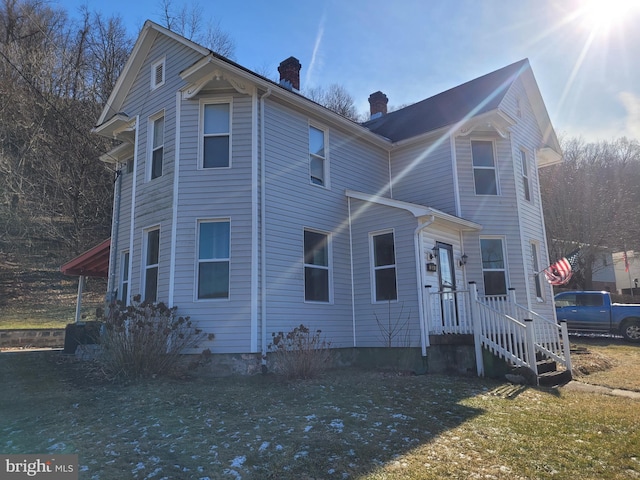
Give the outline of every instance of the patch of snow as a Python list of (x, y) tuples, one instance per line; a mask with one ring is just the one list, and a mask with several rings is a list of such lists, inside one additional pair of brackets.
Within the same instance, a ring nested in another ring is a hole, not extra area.
[(144, 463), (140, 462), (139, 461), (133, 470), (132, 468), (132, 473), (136, 473), (138, 471), (145, 469), (145, 467)]
[(310, 421), (317, 418), (315, 414), (310, 414), (312, 415), (308, 415), (304, 417), (307, 421)]
[(304, 450), (298, 452), (294, 455), (294, 459), (296, 459), (296, 460), (300, 458), (308, 456), (309, 452)]
[(231, 463), (231, 466), (237, 468), (242, 466), (246, 461), (246, 456), (242, 455), (244, 456), (239, 456), (233, 459)]
[(401, 413), (397, 413), (392, 415), (392, 418), (404, 420), (415, 420), (415, 418), (405, 415)]
[[(66, 448), (66, 444), (63, 442), (59, 442), (52, 445), (47, 448), (48, 451), (58, 451), (63, 450)], [(52, 440), (54, 439), (50, 439), (50, 441)]]
[(277, 451), (281, 451), (285, 448), (282, 445), (278, 444), (277, 446), (276, 444), (275, 450)]
[(241, 480), (242, 478), (242, 477), (237, 471), (230, 469), (226, 469), (222, 472), (226, 475), (230, 475), (232, 476), (237, 480)]
[(329, 427), (333, 428), (334, 429), (339, 433), (343, 432), (344, 426), (343, 421), (339, 419), (333, 419), (329, 425)]
[(304, 432), (309, 432), (313, 427), (314, 426), (309, 425), (304, 428)]
[(264, 451), (270, 446), (270, 442), (266, 441), (260, 445), (259, 449), (259, 452), (263, 452)]
[(148, 475), (144, 478), (146, 479), (150, 479), (153, 478), (157, 475), (162, 471), (162, 467), (158, 467)]

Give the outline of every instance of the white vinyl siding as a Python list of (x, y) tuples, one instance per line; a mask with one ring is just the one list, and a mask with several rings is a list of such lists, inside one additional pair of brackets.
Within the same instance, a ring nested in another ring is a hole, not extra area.
[(202, 104), (202, 116), (201, 120), (202, 128), (202, 138), (200, 146), (201, 150), (201, 167), (206, 169), (209, 168), (226, 168), (231, 166), (231, 104), (228, 102), (213, 103), (207, 102)]

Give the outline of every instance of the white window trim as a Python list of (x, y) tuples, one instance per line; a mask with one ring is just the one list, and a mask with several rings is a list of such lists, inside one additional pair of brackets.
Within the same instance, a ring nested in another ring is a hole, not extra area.
[[(166, 120), (165, 111), (163, 110), (149, 117), (147, 131), (147, 148), (148, 152), (147, 154), (146, 180), (151, 181), (164, 176), (166, 163), (166, 147), (165, 149), (166, 141)], [(162, 161), (162, 175), (152, 179), (153, 161), (153, 153), (154, 151), (153, 140), (155, 132), (155, 122), (161, 118), (165, 119), (163, 120), (163, 141), (162, 146), (163, 150)]]
[[(479, 241), (480, 262), (483, 284), (483, 289), (485, 289), (485, 296), (486, 294), (486, 287), (484, 283), (484, 271), (493, 272), (500, 271), (504, 272), (505, 282), (505, 293), (502, 295), (507, 295), (510, 287), (510, 281), (508, 273), (509, 271), (508, 260), (506, 246), (506, 237), (502, 236), (480, 236)], [(482, 263), (482, 240), (500, 240), (501, 242), (504, 267), (500, 269), (485, 269)]]
[[(524, 148), (520, 148), (520, 156), (521, 176), (523, 184), (523, 198), (527, 201), (533, 204), (534, 197), (532, 194), (532, 187), (530, 175), (530, 156)], [(529, 198), (527, 198), (526, 194), (528, 190)], [(524, 186), (526, 181), (526, 187)]]
[[(370, 268), (371, 301), (372, 304), (378, 304), (397, 303), (399, 300), (398, 275), (396, 238), (395, 229), (391, 228), (373, 232), (369, 232)], [(380, 269), (391, 268), (391, 265), (386, 265), (382, 267), (375, 267), (375, 254), (374, 237), (386, 234), (391, 233), (393, 234), (394, 249), (394, 259), (393, 268), (395, 268), (396, 298), (395, 300), (377, 300), (376, 291), (376, 279), (375, 272)]]
[[(470, 147), (471, 156), (472, 178), (474, 186), (474, 193), (476, 196), (491, 197), (496, 197), (501, 195), (500, 183), (499, 180), (497, 148), (495, 139), (478, 137), (474, 137), (470, 139), (469, 147)], [(494, 167), (478, 166), (473, 165), (473, 150), (472, 146), (473, 142), (489, 142), (492, 144)], [(487, 194), (477, 193), (475, 190), (476, 187), (475, 182), (475, 169), (488, 170), (493, 170), (496, 187), (496, 194)]]
[[(233, 245), (231, 241), (232, 223), (230, 217), (218, 217), (214, 218), (200, 218), (196, 220), (196, 240), (194, 265), (195, 263), (194, 279), (193, 298), (194, 302), (227, 302), (231, 300), (231, 262)], [(203, 262), (220, 261), (227, 261), (229, 264), (229, 287), (228, 296), (225, 298), (198, 298), (198, 286), (199, 266), (201, 261), (199, 257), (200, 233), (200, 225), (204, 223), (214, 223), (217, 222), (229, 222), (229, 255), (227, 259), (203, 260)]]
[[(545, 290), (544, 285), (542, 281), (541, 274), (538, 274), (541, 268), (540, 259), (540, 241), (530, 240), (530, 248), (532, 265), (531, 266), (533, 272), (534, 288), (534, 293), (536, 293), (536, 297), (538, 302), (545, 302)], [(539, 285), (541, 294), (539, 297), (537, 294), (537, 290), (536, 285)], [(535, 258), (534, 255), (534, 247), (535, 249)]]
[[(304, 303), (310, 304), (329, 305), (334, 304), (333, 283), (333, 262), (332, 243), (333, 245), (332, 233), (314, 228), (304, 227), (303, 232), (302, 252), (303, 266), (302, 272), (303, 278), (303, 287), (302, 294)], [(305, 293), (306, 289), (305, 280), (305, 270), (307, 267), (312, 268), (316, 268), (326, 270), (328, 271), (328, 289), (329, 297), (328, 301), (319, 301), (307, 300)], [(318, 265), (305, 263), (304, 234), (306, 231), (325, 235), (327, 238), (327, 249), (328, 263), (327, 267)]]
[[(232, 168), (233, 159), (232, 155), (233, 147), (232, 127), (233, 123), (233, 97), (220, 97), (218, 98), (205, 98), (200, 100), (199, 107), (198, 148), (198, 160), (197, 169), (205, 171), (214, 171), (228, 169)], [(212, 104), (229, 104), (229, 126), (228, 130), (229, 142), (229, 164), (225, 167), (204, 167), (204, 113), (205, 105), (209, 105)]]
[[(130, 251), (128, 249), (121, 251), (120, 262), (119, 296), (120, 301), (125, 305), (129, 305), (131, 296), (131, 285), (130, 278), (131, 280), (130, 262)], [(127, 284), (127, 298), (123, 298), (124, 285)], [(127, 271), (127, 276), (125, 279), (125, 267)]]
[(309, 122), (307, 132), (307, 136), (308, 138), (310, 128), (312, 127), (323, 132), (324, 136), (324, 158), (323, 167), (324, 180), (322, 185), (317, 184), (312, 182), (311, 177), (311, 155), (310, 146), (308, 143), (308, 176), (309, 184), (315, 187), (326, 189), (330, 189), (330, 163), (329, 156), (330, 158), (329, 145), (329, 131), (328, 127), (313, 122)]
[[(162, 234), (160, 224), (143, 229), (143, 239), (142, 246), (143, 244), (141, 263), (142, 263), (141, 276), (140, 280), (141, 282), (141, 288), (140, 292), (142, 301), (145, 301), (146, 283), (146, 274), (148, 268), (157, 268), (157, 280), (156, 303), (158, 300), (160, 272), (159, 265), (161, 254), (160, 255)], [(156, 229), (159, 233), (158, 250), (158, 263), (156, 264), (147, 265), (148, 240), (149, 240), (148, 234)]]
[[(151, 65), (150, 76), (150, 86), (151, 92), (159, 88), (165, 84), (166, 80), (166, 57), (164, 57), (159, 60), (155, 62)], [(156, 83), (156, 74), (158, 67), (162, 67), (162, 80), (158, 83)]]

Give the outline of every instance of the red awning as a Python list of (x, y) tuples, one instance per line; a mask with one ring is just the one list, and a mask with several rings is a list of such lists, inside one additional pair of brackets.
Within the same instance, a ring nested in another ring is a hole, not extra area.
[(60, 267), (61, 271), (66, 275), (96, 277), (108, 277), (110, 250), (110, 237), (98, 245), (87, 251), (70, 261)]

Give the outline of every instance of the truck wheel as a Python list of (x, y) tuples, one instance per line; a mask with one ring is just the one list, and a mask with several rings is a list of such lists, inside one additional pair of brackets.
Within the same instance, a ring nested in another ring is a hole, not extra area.
[(640, 320), (631, 320), (624, 323), (621, 329), (621, 333), (625, 340), (632, 342), (640, 342)]

